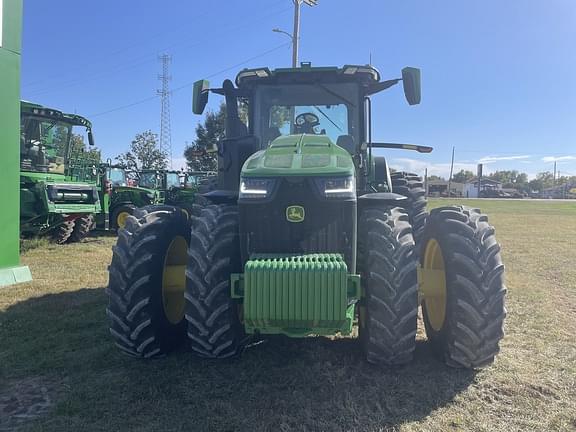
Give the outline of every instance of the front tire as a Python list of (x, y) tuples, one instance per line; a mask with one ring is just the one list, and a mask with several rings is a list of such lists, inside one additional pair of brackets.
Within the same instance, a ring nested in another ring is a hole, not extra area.
[(109, 282), (107, 290), (109, 297), (108, 315), (110, 319), (110, 332), (117, 346), (124, 352), (134, 357), (147, 358), (160, 356), (174, 349), (185, 340), (184, 300), (186, 253), (190, 239), (189, 226), (182, 212), (163, 209), (154, 211), (152, 206), (145, 210), (136, 210), (134, 215), (129, 217), (125, 228), (119, 230), (117, 243), (113, 250), (112, 262), (109, 268)]
[(402, 364), (410, 361), (413, 355), (417, 325), (418, 298), (415, 248), (408, 216), (404, 210), (399, 208), (373, 208), (362, 212), (359, 224), (360, 229), (359, 236), (361, 261), (359, 265), (364, 293), (359, 312), (359, 337), (368, 362), (390, 365)]
[(125, 227), (126, 222), (129, 216), (133, 215), (136, 209), (135, 205), (127, 204), (125, 205), (121, 205), (113, 210), (110, 216), (110, 225), (112, 228), (117, 230)]
[(191, 240), (188, 254), (189, 258), (186, 274), (186, 319), (188, 323), (188, 336), (192, 350), (197, 356), (205, 358), (226, 358), (235, 356), (241, 352), (244, 333), (239, 319), (238, 304), (231, 297), (230, 277), (232, 273), (241, 273), (239, 237), (239, 218), (237, 206), (228, 205), (211, 205), (202, 210), (200, 216), (191, 216), (192, 225)]
[(494, 229), (488, 222), (488, 218), (478, 210), (462, 206), (435, 208), (431, 213), (425, 229), (421, 259), (421, 281), (423, 318), (428, 338), (435, 351), (452, 367), (477, 368), (491, 364), (499, 350), (499, 342), (503, 336), (503, 325), (506, 314), (505, 303), (504, 267), (500, 254), (500, 247), (494, 236)]

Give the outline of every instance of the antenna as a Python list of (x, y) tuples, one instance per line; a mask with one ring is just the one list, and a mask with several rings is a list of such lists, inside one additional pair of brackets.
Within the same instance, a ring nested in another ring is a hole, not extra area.
[(169, 74), (169, 68), (172, 58), (169, 54), (164, 54), (157, 57), (162, 64), (162, 74), (157, 77), (161, 81), (162, 85), (161, 89), (157, 90), (157, 94), (161, 97), (161, 112), (159, 150), (168, 154), (170, 168), (172, 168), (172, 156), (171, 135), (170, 112), (170, 97), (169, 82), (171, 81), (171, 77)]

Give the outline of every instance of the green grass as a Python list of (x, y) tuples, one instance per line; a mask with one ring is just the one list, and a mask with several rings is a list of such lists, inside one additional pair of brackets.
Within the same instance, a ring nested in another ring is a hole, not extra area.
[[(43, 431), (83, 430), (290, 431), (366, 431), (521, 431), (576, 430), (576, 203), (470, 200), (466, 205), (479, 206), (489, 214), (503, 248), (508, 288), (506, 334), (496, 365), (478, 372), (448, 369), (432, 355), (420, 331), (415, 361), (406, 367), (390, 369), (366, 364), (353, 338), (290, 339), (278, 336), (247, 350), (240, 360), (217, 362), (198, 360), (184, 350), (161, 360), (145, 362), (125, 357), (111, 344), (105, 315), (107, 272), (114, 238), (94, 238), (85, 243), (65, 246), (43, 244), (25, 251), (22, 259), (32, 270), (34, 282), (0, 290), (0, 430), (18, 425), (24, 430)], [(445, 205), (448, 200), (432, 200), (431, 207)]]

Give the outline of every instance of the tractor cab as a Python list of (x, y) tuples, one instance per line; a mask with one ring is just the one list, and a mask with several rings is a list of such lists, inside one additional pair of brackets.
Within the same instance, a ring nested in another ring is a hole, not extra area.
[(85, 150), (82, 142), (76, 144), (73, 140), (73, 134), (82, 130), (86, 133), (90, 147), (94, 144), (91, 129), (91, 123), (86, 119), (78, 115), (63, 113), (57, 110), (28, 102), (21, 101), (21, 140), (20, 144), (21, 164), (21, 171), (56, 174), (71, 177), (78, 181), (95, 181), (94, 167), (99, 164), (99, 154), (93, 158), (83, 154)]
[(181, 174), (179, 171), (159, 170), (154, 170), (147, 169), (138, 171), (138, 184), (140, 187), (165, 191), (172, 189), (181, 187)]
[[(313, 67), (308, 63), (303, 63), (302, 67), (271, 70), (267, 68), (245, 69), (238, 74), (234, 84), (229, 80), (224, 81), (222, 88), (211, 89), (208, 82), (204, 80), (194, 83), (193, 111), (197, 114), (202, 113), (210, 92), (224, 95), (226, 99), (226, 140), (221, 143), (219, 166), (227, 168), (219, 170), (219, 195), (224, 198), (240, 188), (240, 173), (229, 170), (240, 169), (248, 157), (259, 151), (266, 151), (272, 144), (277, 148), (298, 139), (289, 137), (307, 136), (306, 141), (328, 143), (330, 148), (338, 147), (345, 150), (350, 157), (341, 156), (340, 164), (352, 161), (359, 191), (374, 191), (372, 185), (389, 183), (387, 176), (376, 180), (383, 170), (376, 167), (371, 154), (371, 148), (400, 146), (421, 151), (431, 151), (429, 147), (386, 143), (373, 143), (371, 137), (371, 107), (370, 96), (393, 86), (402, 81), (406, 98), (409, 104), (414, 105), (420, 103), (420, 70), (407, 67), (402, 70), (402, 77), (381, 82), (380, 74), (373, 66)], [(317, 154), (312, 158), (305, 158), (308, 165), (313, 158), (319, 162), (322, 144), (318, 144), (312, 153)], [(281, 165), (280, 159), (272, 157), (273, 150), (270, 159)], [(284, 155), (283, 163), (288, 164), (288, 157)], [(216, 192), (212, 197), (218, 200)]]

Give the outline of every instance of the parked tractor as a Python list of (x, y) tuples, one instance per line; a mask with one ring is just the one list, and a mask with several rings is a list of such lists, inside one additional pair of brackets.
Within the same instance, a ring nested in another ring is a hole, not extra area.
[(91, 129), (91, 123), (86, 119), (76, 114), (66, 114), (54, 109), (31, 103), (22, 101), (21, 106), (20, 219), (21, 235), (26, 236), (47, 235), (58, 244), (79, 241), (88, 235), (94, 224), (94, 215), (101, 211), (96, 183), (99, 154), (91, 157), (84, 152), (84, 148), (76, 149), (71, 144), (73, 128), (78, 127), (86, 130), (90, 146), (94, 145)]
[(106, 163), (100, 164), (99, 176), (100, 196), (100, 201), (102, 205), (102, 211), (97, 220), (97, 227), (103, 229), (116, 229), (123, 228), (126, 222), (127, 217), (134, 213), (135, 208), (162, 203), (162, 200), (160, 192), (152, 188), (139, 187), (131, 185), (124, 167), (116, 165), (112, 165), (111, 160)]
[(159, 192), (163, 204), (170, 206), (176, 206), (183, 210), (188, 216), (195, 212), (194, 207), (194, 203), (198, 201), (197, 190), (191, 183), (186, 183), (187, 178), (183, 172), (174, 170), (142, 170), (138, 172), (138, 186), (153, 189)]
[[(196, 355), (206, 358), (237, 357), (250, 340), (275, 333), (298, 338), (313, 335), (350, 335), (356, 322), (362, 351), (369, 362), (387, 365), (403, 364), (411, 360), (415, 349), (418, 311), (421, 305), (428, 341), (450, 367), (480, 368), (494, 361), (503, 332), (505, 287), (499, 246), (486, 216), (477, 209), (460, 206), (444, 206), (427, 213), (422, 181), (417, 175), (401, 172), (391, 174), (385, 157), (376, 155), (375, 149), (403, 149), (429, 152), (432, 148), (408, 144), (380, 143), (372, 141), (371, 96), (402, 82), (406, 99), (411, 106), (420, 103), (420, 70), (404, 67), (401, 78), (383, 80), (373, 66), (315, 67), (305, 63), (297, 69), (245, 69), (238, 74), (234, 83), (227, 79), (220, 88), (211, 88), (205, 80), (194, 84), (193, 113), (202, 114), (210, 91), (226, 98), (226, 138), (218, 146), (218, 180), (213, 189), (202, 195), (211, 202), (188, 222), (179, 208), (137, 211), (129, 217), (114, 249), (108, 286), (110, 331), (118, 348), (134, 357), (149, 358), (163, 355), (185, 341)], [(248, 111), (240, 117), (239, 106)]]

